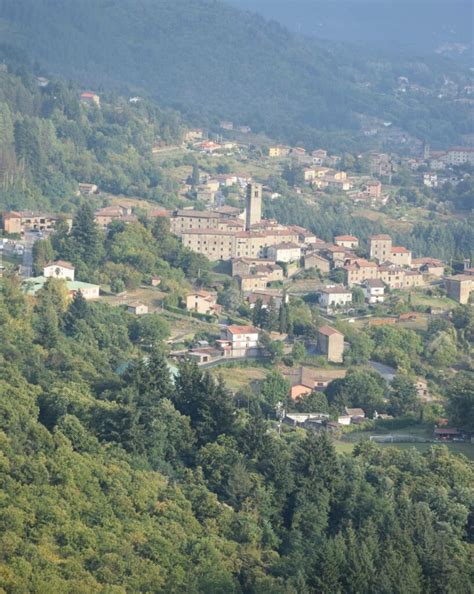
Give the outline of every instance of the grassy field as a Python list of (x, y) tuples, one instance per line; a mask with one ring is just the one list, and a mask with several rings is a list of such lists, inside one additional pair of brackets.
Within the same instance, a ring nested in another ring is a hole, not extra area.
[(220, 366), (215, 368), (211, 369), (211, 373), (216, 377), (222, 377), (228, 389), (234, 392), (248, 388), (253, 388), (255, 383), (264, 380), (269, 371), (261, 367), (224, 367)]
[[(419, 439), (430, 439), (432, 434), (431, 429), (425, 426), (410, 426), (403, 429), (388, 430), (376, 429), (368, 431), (359, 431), (346, 434), (343, 439), (336, 442), (336, 448), (339, 453), (351, 453), (356, 444), (362, 440), (366, 440), (373, 435), (409, 435)], [(445, 444), (436, 443), (431, 441), (407, 443), (400, 442), (390, 443), (376, 443), (381, 447), (395, 447), (399, 449), (405, 449), (416, 448), (419, 452), (424, 452), (434, 445), (446, 445), (452, 453), (462, 454), (474, 461), (474, 444), (457, 442), (448, 442)]]
[(412, 292), (411, 297), (411, 305), (416, 306), (431, 307), (437, 309), (443, 309), (447, 310), (452, 309), (457, 306), (456, 302), (446, 297), (441, 297), (429, 296), (423, 293), (416, 292)]

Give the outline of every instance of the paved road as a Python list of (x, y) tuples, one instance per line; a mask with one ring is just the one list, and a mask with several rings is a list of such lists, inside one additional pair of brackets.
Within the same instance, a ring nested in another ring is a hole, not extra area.
[(385, 379), (389, 383), (393, 380), (396, 374), (396, 369), (393, 368), (375, 361), (369, 361), (370, 366)]
[(20, 268), (21, 276), (24, 278), (28, 278), (32, 276), (33, 272), (33, 246), (36, 241), (40, 238), (38, 233), (30, 233), (28, 232), (25, 234), (24, 245), (23, 262)]

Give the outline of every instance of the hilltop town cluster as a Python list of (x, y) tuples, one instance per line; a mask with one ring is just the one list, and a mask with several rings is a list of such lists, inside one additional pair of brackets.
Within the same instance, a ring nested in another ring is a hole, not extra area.
[[(347, 346), (344, 334), (337, 329), (336, 315), (342, 313), (357, 317), (361, 297), (366, 311), (375, 311), (383, 317), (368, 319), (369, 325), (402, 323), (416, 317), (416, 313), (384, 316), (380, 307), (389, 300), (393, 291), (409, 291), (427, 287), (444, 287), (447, 296), (460, 304), (469, 304), (474, 288), (474, 270), (466, 260), (463, 274), (448, 275), (448, 264), (427, 254), (416, 258), (406, 246), (396, 245), (390, 234), (374, 234), (365, 241), (352, 234), (335, 235), (329, 243), (305, 227), (263, 218), (263, 201), (279, 198), (279, 193), (256, 181), (247, 173), (227, 173), (203, 174), (198, 170), (198, 179), (181, 179), (180, 195), (186, 205), (173, 209), (145, 206), (137, 211), (130, 201), (117, 199), (95, 211), (95, 223), (106, 234), (113, 223), (134, 224), (144, 213), (149, 218), (162, 218), (168, 221), (171, 232), (190, 250), (205, 257), (216, 266), (222, 264), (240, 291), (241, 302), (252, 312), (256, 309), (282, 311), (293, 295), (313, 295), (324, 322), (317, 330), (315, 353), (324, 357), (329, 367), (322, 370), (299, 367), (287, 373), (290, 389), (289, 397), (296, 402), (302, 395), (324, 390), (332, 381), (346, 377), (347, 369), (342, 368)], [(474, 149), (454, 148), (435, 153), (425, 146), (421, 157), (403, 158), (376, 152), (367, 153), (366, 175), (351, 175), (342, 169), (342, 158), (320, 149), (308, 153), (305, 148), (271, 145), (263, 149), (266, 163), (277, 163), (298, 171), (298, 182), (291, 185), (296, 194), (317, 195), (323, 192), (342, 195), (365, 206), (380, 208), (391, 198), (382, 181), (390, 183), (400, 167), (414, 171), (421, 186), (436, 188), (447, 182), (454, 185), (462, 181), (459, 165), (474, 165)], [(3, 237), (0, 241), (0, 254), (22, 259), (23, 290), (34, 297), (50, 278), (63, 279), (70, 299), (79, 291), (87, 301), (99, 299), (102, 294), (99, 285), (75, 280), (75, 267), (69, 262), (58, 260), (46, 263), (41, 276), (32, 276), (32, 246), (36, 240), (53, 232), (59, 221), (71, 229), (74, 220), (67, 214), (21, 211), (2, 213)], [(170, 352), (173, 358), (188, 357), (205, 367), (219, 362), (262, 357), (262, 330), (251, 324), (237, 324), (230, 321), (220, 325), (220, 337), (213, 342), (198, 340), (188, 348)], [(182, 149), (217, 159), (238, 154), (246, 156), (245, 143), (218, 136), (212, 141), (200, 128), (186, 132)], [(223, 320), (224, 306), (220, 303), (218, 282), (209, 290), (197, 285), (181, 298), (180, 307), (190, 315), (209, 321)], [(328, 415), (291, 413), (285, 416), (285, 422), (300, 427), (330, 426)], [(78, 184), (76, 196), (93, 200), (101, 194), (99, 185), (85, 181)], [(151, 312), (148, 304), (129, 298), (120, 302), (132, 315), (143, 316)], [(365, 412), (361, 409), (347, 409), (334, 426), (364, 422)], [(250, 127), (221, 122), (222, 132), (236, 131), (242, 138), (251, 133)], [(100, 108), (100, 95), (84, 91), (80, 101), (91, 108)], [(416, 387), (420, 399), (429, 398), (426, 380), (418, 378)], [(293, 284), (312, 278), (311, 287), (299, 293), (292, 293)], [(158, 143), (151, 152), (157, 156), (171, 148)], [(291, 352), (292, 345), (280, 332), (278, 340), (283, 339), (285, 353)], [(161, 278), (152, 276), (150, 286), (159, 290)], [(227, 202), (229, 191), (239, 198)]]
[[(252, 309), (258, 301), (265, 307), (275, 302), (279, 305), (288, 299), (285, 283), (308, 271), (316, 271), (321, 281), (314, 290), (321, 310), (328, 314), (352, 310), (355, 288), (361, 288), (366, 305), (373, 306), (384, 303), (387, 291), (415, 289), (433, 283), (443, 283), (448, 296), (462, 304), (468, 303), (474, 288), (474, 271), (467, 262), (463, 274), (445, 276), (446, 263), (429, 256), (415, 258), (407, 247), (394, 244), (391, 236), (386, 234), (372, 235), (363, 246), (357, 236), (339, 234), (330, 242), (320, 239), (309, 229), (263, 218), (263, 199), (274, 199), (280, 195), (254, 180), (247, 174), (219, 173), (212, 175), (199, 175), (198, 181), (182, 180), (181, 195), (202, 206), (188, 206), (171, 210), (159, 207), (148, 209), (147, 216), (168, 218), (171, 231), (192, 251), (207, 257), (212, 262), (230, 262), (230, 274), (237, 282), (244, 300)], [(420, 158), (396, 158), (384, 153), (371, 152), (367, 155), (369, 175), (350, 175), (341, 169), (341, 158), (320, 148), (309, 153), (303, 148), (270, 144), (264, 151), (268, 160), (287, 162), (299, 170), (302, 187), (294, 186), (296, 194), (304, 189), (317, 192), (330, 190), (344, 194), (355, 202), (365, 202), (380, 206), (387, 202), (388, 197), (381, 180), (390, 181), (400, 166), (414, 170), (423, 167), (422, 184), (433, 189), (445, 181), (457, 183), (452, 174), (452, 167), (474, 163), (474, 149), (454, 148), (435, 153), (426, 145)], [(23, 212), (5, 212), (2, 217), (3, 234), (21, 239), (3, 239), (0, 247), (21, 256), (25, 252), (21, 237), (30, 232), (51, 233), (60, 219), (71, 228), (72, 218), (66, 214)], [(65, 262), (54, 262), (47, 265), (42, 276), (26, 278), (27, 291), (34, 295), (51, 276), (65, 279), (71, 296), (80, 289), (87, 299), (99, 298), (99, 286), (75, 282), (72, 264)], [(185, 149), (217, 158), (241, 151), (244, 143), (217, 135), (213, 141), (200, 129), (187, 130), (183, 140)], [(138, 215), (130, 204), (116, 203), (95, 211), (95, 222), (105, 232), (115, 220), (127, 224), (138, 221)], [(217, 302), (217, 293), (197, 289), (185, 297), (185, 309), (202, 315), (219, 316), (222, 308)], [(254, 332), (248, 328), (234, 336), (246, 336), (246, 349), (232, 346), (233, 334), (226, 331), (219, 346), (224, 355), (240, 356), (255, 347)], [(97, 184), (80, 182), (76, 194), (85, 198), (101, 194)], [(231, 122), (220, 122), (222, 133), (237, 132), (241, 138), (251, 133), (249, 126), (236, 126)], [(245, 196), (245, 207), (226, 204), (226, 192), (229, 188)], [(85, 106), (100, 108), (100, 96), (87, 90), (79, 98)], [(332, 329), (319, 342), (338, 342), (336, 330)], [(149, 311), (145, 305), (132, 303), (129, 310), (141, 314)], [(338, 346), (328, 360), (342, 362), (342, 350)], [(168, 147), (157, 145), (151, 151), (157, 155)], [(133, 97), (130, 102), (140, 102), (140, 97)]]

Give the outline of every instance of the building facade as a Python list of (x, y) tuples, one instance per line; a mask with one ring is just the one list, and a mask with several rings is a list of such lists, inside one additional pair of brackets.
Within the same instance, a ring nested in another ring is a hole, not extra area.
[(262, 216), (262, 184), (251, 183), (247, 185), (246, 196), (246, 230), (249, 231), (253, 225), (260, 223)]
[(43, 269), (43, 276), (47, 278), (55, 278), (74, 281), (75, 269), (73, 265), (69, 262), (59, 260), (52, 262), (48, 263)]
[(343, 363), (344, 343), (344, 335), (335, 329), (328, 326), (324, 326), (318, 329), (318, 348), (320, 352), (326, 356), (329, 362), (339, 363)]
[(393, 247), (392, 238), (388, 235), (381, 234), (369, 237), (369, 254), (371, 259), (374, 259), (380, 262), (383, 262), (389, 259), (391, 254), (392, 248)]

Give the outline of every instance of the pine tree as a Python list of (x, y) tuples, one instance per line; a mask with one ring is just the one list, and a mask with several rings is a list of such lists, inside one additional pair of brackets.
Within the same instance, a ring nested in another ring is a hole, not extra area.
[(90, 205), (87, 203), (80, 207), (74, 219), (71, 233), (71, 237), (74, 251), (73, 258), (81, 261), (91, 268), (97, 267), (103, 255), (103, 247), (99, 230), (95, 222), (94, 213)]
[(203, 444), (216, 439), (219, 435), (232, 432), (234, 421), (234, 406), (232, 397), (221, 381), (216, 382), (209, 372), (202, 373), (194, 362), (185, 361), (181, 364), (174, 397), (175, 406), (182, 414), (190, 417), (192, 427), (196, 430), (199, 443)]
[(63, 319), (63, 324), (65, 331), (68, 335), (73, 335), (75, 330), (76, 323), (80, 320), (86, 320), (89, 314), (89, 307), (81, 291), (77, 291), (74, 296)]
[(53, 249), (51, 243), (49, 239), (43, 239), (35, 242), (33, 246), (33, 262), (34, 274), (39, 276), (43, 274), (43, 269), (45, 265), (53, 259), (54, 255)]
[(47, 349), (51, 349), (57, 346), (59, 338), (59, 323), (58, 316), (53, 304), (50, 300), (46, 300), (39, 304), (36, 310), (37, 316), (35, 325), (37, 336), (37, 342)]

